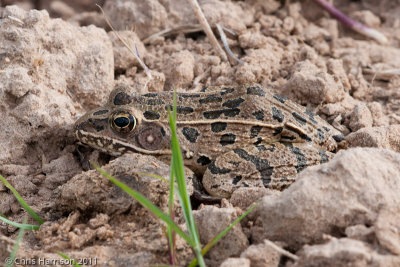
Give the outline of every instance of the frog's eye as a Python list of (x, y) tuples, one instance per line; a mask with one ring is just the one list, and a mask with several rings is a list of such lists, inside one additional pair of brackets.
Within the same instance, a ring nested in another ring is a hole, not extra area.
[(136, 120), (134, 116), (128, 112), (124, 111), (121, 111), (114, 113), (111, 118), (111, 125), (114, 130), (120, 133), (128, 133), (132, 131), (135, 128), (136, 124)]

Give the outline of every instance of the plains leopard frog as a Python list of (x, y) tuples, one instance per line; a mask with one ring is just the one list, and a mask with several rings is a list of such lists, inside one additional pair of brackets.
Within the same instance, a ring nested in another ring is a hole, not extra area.
[[(233, 191), (239, 187), (264, 187), (278, 189), (283, 189), (292, 183), (298, 173), (308, 166), (329, 161), (337, 147), (337, 142), (343, 140), (343, 135), (311, 111), (258, 85), (251, 86), (221, 87), (210, 87), (203, 89), (203, 92), (177, 93), (177, 132), (186, 165), (198, 174), (203, 176), (202, 182), (204, 187), (212, 196), (229, 197)], [(118, 87), (113, 90), (106, 105), (90, 111), (76, 122), (75, 133), (78, 139), (85, 144), (115, 156), (128, 152), (141, 153), (155, 156), (163, 161), (170, 162), (170, 134), (167, 109), (173, 103), (173, 92), (138, 94), (125, 87)]]

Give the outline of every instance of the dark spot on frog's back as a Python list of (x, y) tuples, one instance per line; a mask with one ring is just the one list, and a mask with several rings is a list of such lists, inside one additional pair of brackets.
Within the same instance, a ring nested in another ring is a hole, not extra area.
[(307, 123), (307, 119), (305, 118), (301, 115), (295, 112), (292, 113), (293, 116), (296, 120), (297, 121), (302, 125), (305, 125)]
[(234, 109), (215, 110), (207, 111), (203, 113), (204, 118), (209, 119), (214, 119), (218, 118), (223, 114), (228, 117), (233, 117), (237, 116), (240, 112), (240, 109), (236, 108), (232, 108)]
[(262, 128), (262, 126), (252, 126), (250, 130), (250, 138), (254, 138), (257, 137)]
[(233, 88), (223, 88), (220, 93), (221, 95), (222, 96), (233, 92), (236, 90)]
[(110, 111), (108, 110), (101, 110), (94, 112), (93, 115), (96, 116), (102, 115), (107, 113)]
[[(194, 109), (192, 107), (178, 106), (177, 107), (177, 114), (181, 114), (186, 115), (194, 112)], [(165, 110), (168, 110), (168, 107), (171, 112), (173, 110), (173, 106), (171, 105), (166, 105), (165, 108)]]
[(229, 117), (233, 117), (237, 116), (240, 112), (240, 109), (236, 108), (232, 108), (234, 109), (228, 109), (224, 111), (225, 116)]
[(145, 111), (143, 114), (146, 119), (151, 120), (156, 120), (160, 118), (160, 114), (158, 112), (152, 111)]
[(149, 99), (145, 101), (145, 104), (148, 105), (156, 106), (157, 105), (162, 105), (166, 103), (161, 99), (153, 98), (154, 99)]
[(224, 131), (227, 127), (227, 123), (223, 122), (216, 122), (211, 124), (211, 130), (216, 133)]
[(116, 94), (113, 100), (114, 105), (126, 105), (131, 103), (131, 98), (127, 93), (123, 92), (120, 92)]
[(295, 167), (295, 168), (297, 172), (298, 173), (307, 167), (307, 158), (298, 147), (293, 146), (293, 144), (289, 143), (285, 143), (285, 146), (288, 147), (292, 154), (294, 154), (297, 160), (298, 161), (296, 166)]
[(215, 161), (216, 160), (212, 161), (208, 167), (208, 168), (212, 174), (226, 174), (232, 171), (230, 169), (220, 168), (215, 165)]
[(307, 114), (309, 117), (310, 121), (314, 124), (318, 124), (318, 123), (315, 119), (316, 114), (311, 111), (312, 110), (306, 109), (305, 114)]
[(271, 176), (273, 173), (273, 167), (271, 167), (269, 162), (266, 160), (256, 156), (248, 153), (243, 149), (235, 149), (233, 152), (236, 154), (241, 158), (252, 163), (253, 163), (256, 168), (260, 173), (263, 184), (266, 187), (268, 187), (271, 181)]
[(203, 166), (207, 165), (211, 163), (211, 159), (206, 156), (202, 155), (204, 156), (200, 156), (197, 161), (197, 163), (201, 164)]
[(283, 129), (283, 127), (279, 127), (277, 128), (276, 128), (273, 134), (273, 136), (275, 136), (281, 133), (282, 133)]
[(321, 158), (320, 162), (321, 164), (329, 161), (329, 156), (327, 155), (325, 150), (319, 150), (319, 154)]
[(320, 129), (318, 127), (317, 131), (319, 140), (323, 141), (324, 139), (324, 132)]
[(264, 117), (264, 114), (262, 110), (258, 110), (260, 111), (256, 111), (251, 114), (258, 120), (261, 121), (263, 121)]
[(262, 142), (262, 138), (258, 137), (256, 142), (253, 143), (253, 145), (257, 147), (257, 145), (258, 147), (261, 142)]
[(233, 184), (236, 185), (237, 185), (237, 183), (243, 178), (241, 177), (243, 176), (239, 175), (235, 177), (232, 181)]
[(222, 106), (229, 108), (237, 108), (243, 101), (244, 103), (244, 99), (242, 98), (238, 98), (236, 99), (232, 99), (225, 102), (224, 102)]
[(321, 127), (327, 132), (331, 131), (330, 130), (328, 127), (325, 126)]
[(186, 93), (182, 93), (184, 94), (179, 94), (179, 97), (186, 98), (199, 98), (200, 96), (200, 94)]
[(231, 133), (227, 133), (229, 134), (225, 134), (221, 136), (220, 140), (220, 144), (223, 146), (230, 145), (235, 143), (236, 135), (235, 135)]
[(147, 93), (142, 95), (144, 96), (142, 97), (156, 97), (159, 95), (156, 93)]
[(217, 103), (222, 102), (222, 97), (214, 95), (208, 95), (207, 97), (200, 99), (199, 98), (199, 102), (200, 104)]
[(276, 94), (273, 96), (276, 100), (277, 100), (282, 103), (285, 103), (288, 99), (287, 97)]
[(283, 122), (284, 118), (284, 116), (281, 111), (282, 110), (277, 109), (276, 107), (272, 107), (272, 111), (273, 119), (277, 120), (279, 122)]
[(197, 138), (200, 134), (199, 133), (195, 128), (185, 127), (182, 129), (182, 133), (189, 142), (194, 143), (196, 142)]
[(265, 92), (261, 87), (257, 86), (251, 86), (253, 87), (248, 87), (247, 90), (247, 94), (252, 95), (261, 96), (265, 96)]
[(311, 142), (312, 141), (310, 137), (308, 135), (304, 134), (299, 134), (300, 137), (308, 142)]

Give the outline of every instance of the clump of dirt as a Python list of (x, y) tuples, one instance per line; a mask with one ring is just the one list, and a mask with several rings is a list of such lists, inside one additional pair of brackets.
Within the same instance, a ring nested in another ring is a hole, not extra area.
[[(243, 63), (222, 60), (199, 27), (198, 22), (188, 2), (184, 0), (164, 1), (93, 0), (77, 1), (55, 1), (5, 0), (0, 9), (0, 137), (0, 172), (46, 221), (37, 232), (27, 232), (17, 258), (31, 259), (36, 258), (61, 259), (55, 252), (60, 250), (74, 258), (95, 258), (103, 266), (144, 266), (168, 263), (168, 245), (163, 224), (149, 212), (94, 171), (83, 171), (72, 130), (74, 121), (87, 110), (104, 104), (114, 85), (130, 86), (140, 93), (173, 90), (195, 92), (206, 86), (233, 85), (257, 83), (315, 111), (346, 136), (339, 152), (331, 162), (305, 169), (290, 188), (282, 192), (258, 188), (241, 188), (217, 205), (200, 205), (195, 213), (201, 240), (205, 244), (240, 215), (254, 202), (261, 199), (259, 207), (237, 226), (206, 255), (207, 265), (213, 266), (398, 266), (400, 262), (399, 210), (400, 152), (400, 52), (399, 7), (392, 1), (335, 1), (335, 5), (343, 12), (386, 35), (390, 43), (382, 45), (349, 30), (325, 13), (312, 1), (294, 1), (256, 0), (234, 1), (205, 0), (199, 2), (212, 28), (217, 23), (231, 31), (227, 32), (227, 45)], [(89, 159), (100, 163), (115, 176), (140, 191), (167, 212), (168, 186), (155, 178), (136, 174), (145, 172), (169, 177), (169, 167), (152, 156), (137, 155), (111, 158), (96, 151), (89, 153)], [(12, 193), (0, 183), (0, 214), (20, 223), (25, 215)], [(145, 70), (109, 28), (95, 3), (100, 4), (118, 32), (137, 52), (150, 69), (153, 78), (149, 81)], [(0, 223), (0, 262), (8, 257), (17, 228)], [(182, 239), (177, 238), (177, 261), (184, 266), (194, 257), (190, 248)], [(176, 221), (184, 228), (184, 220), (177, 202)], [(193, 174), (187, 169), (188, 183)]]

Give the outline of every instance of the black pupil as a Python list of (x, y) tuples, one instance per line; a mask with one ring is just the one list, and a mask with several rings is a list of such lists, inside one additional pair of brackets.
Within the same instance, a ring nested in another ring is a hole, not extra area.
[(121, 128), (125, 127), (130, 124), (128, 123), (130, 122), (128, 118), (124, 117), (117, 117), (119, 118), (115, 118), (114, 121), (115, 125)]

